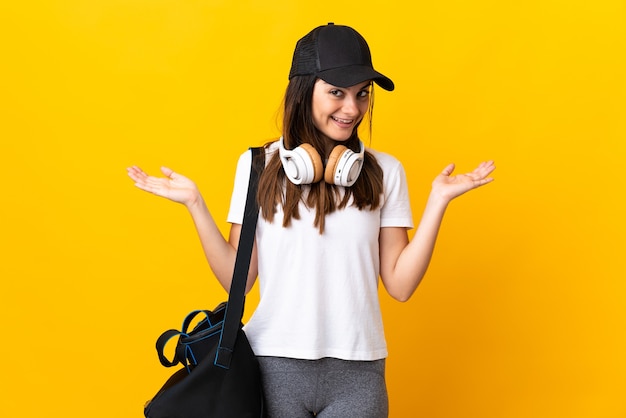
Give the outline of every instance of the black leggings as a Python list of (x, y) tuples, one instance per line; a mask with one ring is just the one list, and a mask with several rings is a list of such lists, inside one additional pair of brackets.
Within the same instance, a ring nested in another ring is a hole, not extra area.
[(332, 358), (325, 358), (318, 360), (305, 360), (275, 357), (259, 357), (264, 389), (270, 418), (388, 418), (388, 399), (385, 381), (385, 360), (367, 361), (349, 361)]

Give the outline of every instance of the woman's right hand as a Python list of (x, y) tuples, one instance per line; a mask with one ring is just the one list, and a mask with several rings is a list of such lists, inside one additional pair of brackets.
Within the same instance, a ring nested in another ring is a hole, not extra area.
[(198, 201), (200, 197), (200, 193), (195, 183), (186, 177), (166, 167), (162, 167), (161, 171), (165, 177), (157, 177), (149, 175), (140, 168), (136, 166), (132, 166), (127, 169), (129, 177), (135, 182), (135, 186), (144, 191), (160, 196), (189, 207)]

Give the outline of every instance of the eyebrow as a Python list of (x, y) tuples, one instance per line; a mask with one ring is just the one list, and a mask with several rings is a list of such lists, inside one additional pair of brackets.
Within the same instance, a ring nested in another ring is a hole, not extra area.
[[(321, 82), (327, 86), (339, 89), (346, 89), (351, 87), (353, 86), (346, 87), (342, 87), (331, 84), (322, 79), (319, 79)], [(360, 86), (359, 90), (363, 90), (367, 88), (369, 88), (373, 86), (373, 80), (369, 80), (368, 82), (361, 87)]]

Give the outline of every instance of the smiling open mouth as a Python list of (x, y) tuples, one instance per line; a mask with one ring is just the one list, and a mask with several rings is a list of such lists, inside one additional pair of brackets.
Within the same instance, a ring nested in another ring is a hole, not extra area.
[(331, 117), (332, 119), (340, 123), (347, 124), (349, 124), (353, 122), (353, 119), (343, 119), (332, 116)]

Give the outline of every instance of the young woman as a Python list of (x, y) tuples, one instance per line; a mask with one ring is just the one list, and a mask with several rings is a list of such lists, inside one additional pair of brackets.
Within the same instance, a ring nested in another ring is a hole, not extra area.
[[(373, 68), (369, 48), (362, 36), (351, 27), (330, 24), (314, 29), (296, 43), (285, 101), (282, 138), (266, 145), (266, 168), (260, 179), (258, 199), (261, 210), (247, 287), (248, 291), (259, 276), (261, 300), (245, 330), (261, 366), (270, 417), (371, 417), (388, 417), (388, 404), (384, 373), (387, 351), (378, 297), (379, 276), (387, 292), (398, 301), (407, 301), (418, 286), (428, 267), (444, 212), (451, 200), (493, 180), (488, 176), (495, 168), (492, 162), (482, 163), (471, 173), (453, 175), (454, 165), (447, 166), (435, 179), (422, 217), (413, 239), (409, 241), (407, 231), (413, 224), (404, 169), (393, 156), (364, 147), (358, 136), (358, 127), (373, 105), (371, 96), (374, 83), (389, 91), (394, 89), (394, 82)], [(192, 216), (210, 267), (224, 288), (229, 289), (240, 232), (252, 153), (246, 152), (239, 158), (228, 220), (232, 226), (227, 240), (222, 236), (194, 182), (168, 168), (162, 168), (163, 177), (151, 177), (136, 166), (127, 171), (138, 188), (185, 205)]]

